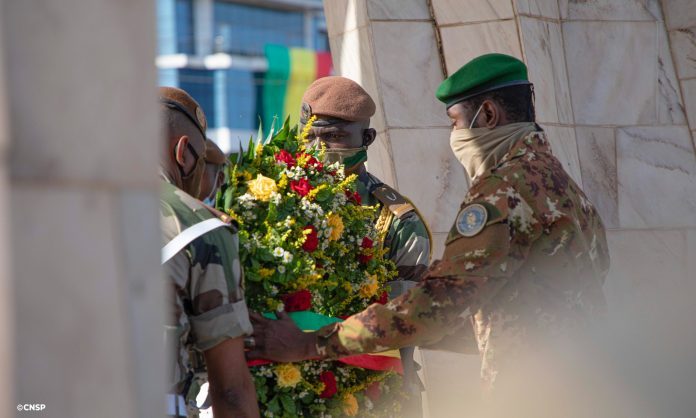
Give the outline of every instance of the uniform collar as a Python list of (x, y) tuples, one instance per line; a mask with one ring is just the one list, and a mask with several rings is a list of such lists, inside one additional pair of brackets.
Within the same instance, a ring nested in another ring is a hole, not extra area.
[(550, 147), (543, 130), (532, 132), (514, 144), (508, 153), (501, 159), (499, 164), (490, 171), (493, 171), (509, 161), (522, 157), (529, 153), (550, 153)]

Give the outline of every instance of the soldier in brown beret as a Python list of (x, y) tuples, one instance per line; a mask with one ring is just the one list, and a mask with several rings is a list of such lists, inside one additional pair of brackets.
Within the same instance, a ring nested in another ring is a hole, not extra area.
[(242, 277), (236, 230), (221, 220), (197, 199), (206, 164), (206, 118), (200, 106), (185, 91), (170, 87), (162, 87), (159, 92), (159, 101), (162, 106), (164, 145), (161, 164), (160, 207), (163, 239), (162, 262), (169, 291), (167, 301), (170, 311), (164, 328), (168, 354), (168, 375), (167, 415), (178, 417), (198, 417), (196, 397), (207, 379), (215, 417), (258, 417), (258, 409), (253, 382), (244, 358), (244, 337), (252, 332), (241, 283)]
[(215, 198), (218, 190), (224, 182), (224, 169), (227, 163), (227, 159), (225, 155), (215, 142), (208, 138), (206, 142), (206, 153), (204, 158), (205, 162), (205, 172), (202, 178), (198, 198), (207, 205), (212, 207), (215, 203)]
[[(327, 162), (339, 161), (344, 164), (347, 173), (358, 174), (358, 194), (362, 204), (381, 207), (376, 226), (380, 233), (379, 248), (387, 248), (387, 257), (396, 264), (399, 274), (398, 280), (390, 283), (391, 291), (389, 297), (394, 298), (404, 293), (419, 281), (429, 265), (431, 250), (430, 232), (424, 220), (414, 205), (409, 199), (368, 172), (365, 164), (367, 160), (367, 148), (375, 141), (376, 131), (370, 127), (370, 118), (375, 114), (376, 106), (371, 97), (359, 84), (345, 77), (335, 76), (318, 79), (309, 86), (303, 97), (300, 122), (304, 126), (314, 116), (308, 140), (320, 141), (325, 145)], [(422, 386), (417, 376), (412, 346), (401, 350), (405, 374), (405, 386), (411, 394), (412, 404), (403, 407), (404, 417), (417, 417), (421, 416), (420, 397)]]

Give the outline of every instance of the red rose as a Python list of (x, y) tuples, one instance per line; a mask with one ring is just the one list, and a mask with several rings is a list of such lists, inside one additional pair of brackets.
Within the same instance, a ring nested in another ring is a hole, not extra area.
[(302, 246), (303, 250), (308, 252), (312, 252), (316, 250), (319, 242), (316, 227), (309, 225), (304, 228), (305, 231), (309, 230), (310, 232), (306, 236), (306, 238)]
[(323, 169), (323, 163), (319, 161), (314, 157), (313, 156), (308, 160), (307, 164), (308, 166), (313, 167), (318, 171), (321, 172)]
[(313, 188), (307, 179), (303, 178), (299, 180), (294, 180), (290, 182), (290, 188), (294, 191), (299, 195), (303, 197), (307, 195)]
[(305, 311), (311, 309), (311, 300), (312, 296), (309, 290), (303, 289), (298, 291), (288, 294), (281, 296), (281, 300), (283, 301), (284, 305), (284, 310), (287, 312)]
[(352, 191), (346, 189), (345, 194), (349, 201), (350, 201), (356, 205), (361, 205), (361, 203), (362, 203), (360, 194), (357, 192), (350, 192)]
[(371, 251), (369, 251), (373, 246), (373, 242), (369, 237), (364, 237), (360, 247), (364, 250), (358, 257), (359, 262), (363, 264), (367, 264), (371, 260), (373, 256)]
[(380, 295), (378, 299), (374, 302), (382, 305), (385, 305), (388, 301), (388, 295), (386, 291), (383, 291)]
[(293, 158), (292, 154), (285, 150), (281, 150), (278, 154), (274, 155), (277, 162), (281, 162), (285, 163), (288, 167), (292, 167), (296, 164), (296, 160)]
[(381, 390), (379, 382), (373, 382), (373, 383), (369, 385), (366, 389), (365, 393), (368, 398), (373, 402), (377, 402), (380, 399), (381, 395)]
[(331, 371), (325, 371), (320, 374), (319, 380), (324, 384), (324, 389), (320, 395), (319, 394), (320, 398), (329, 398), (336, 394), (337, 390), (337, 384), (335, 376)]

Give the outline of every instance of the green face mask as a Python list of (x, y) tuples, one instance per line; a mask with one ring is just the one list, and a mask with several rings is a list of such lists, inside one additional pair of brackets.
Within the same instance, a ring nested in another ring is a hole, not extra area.
[(350, 169), (367, 160), (367, 147), (362, 147), (356, 148), (326, 148), (324, 159), (327, 164), (331, 164), (337, 162), (344, 165), (346, 171), (350, 171)]

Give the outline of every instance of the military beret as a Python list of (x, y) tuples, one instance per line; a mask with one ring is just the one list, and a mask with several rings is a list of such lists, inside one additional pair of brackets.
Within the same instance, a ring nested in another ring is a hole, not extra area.
[(302, 99), (301, 122), (306, 123), (311, 116), (318, 115), (323, 117), (321, 122), (314, 124), (324, 125), (347, 121), (355, 122), (369, 120), (375, 113), (376, 105), (368, 93), (357, 83), (347, 78), (338, 76), (328, 76), (316, 80), (307, 88)]
[(225, 155), (216, 143), (209, 138), (206, 138), (206, 151), (204, 159), (207, 163), (215, 165), (223, 165), (227, 163), (227, 160)]
[(181, 89), (173, 87), (159, 87), (159, 100), (164, 106), (178, 111), (182, 113), (190, 119), (192, 123), (196, 126), (205, 139), (205, 132), (207, 128), (207, 121), (204, 112), (198, 103), (188, 93)]
[(442, 82), (438, 88), (436, 94), (437, 99), (445, 103), (448, 108), (455, 104), (481, 94), (505, 87), (516, 85), (529, 84), (526, 64), (518, 59), (504, 54), (494, 53), (480, 56), (470, 61)]

